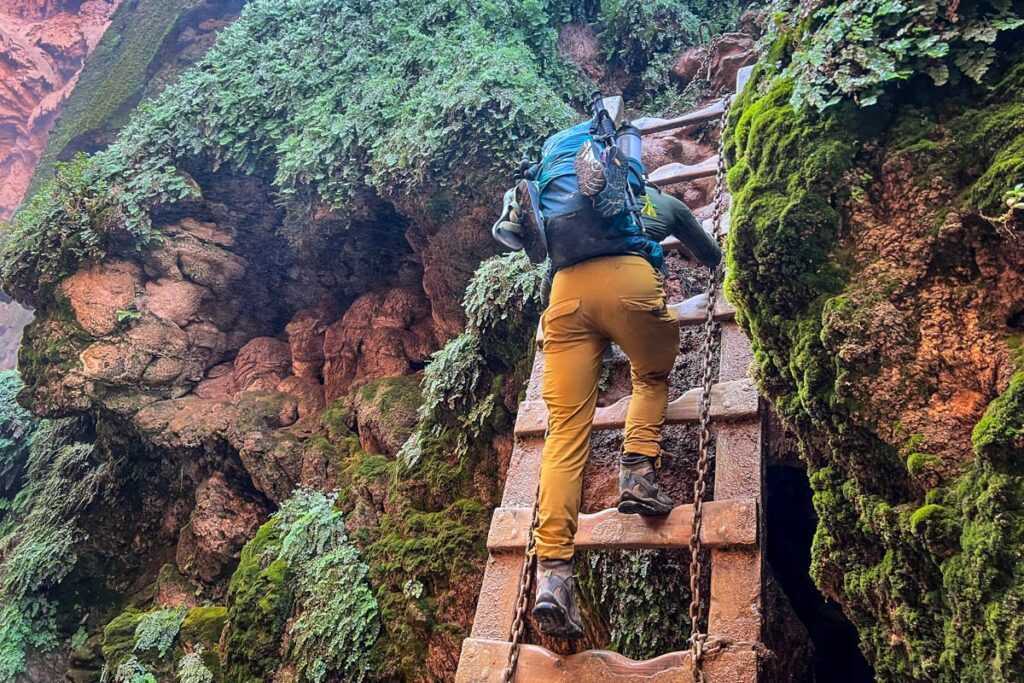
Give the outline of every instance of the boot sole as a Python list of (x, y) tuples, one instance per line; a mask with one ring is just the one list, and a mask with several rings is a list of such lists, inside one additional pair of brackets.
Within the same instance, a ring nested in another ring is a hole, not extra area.
[(623, 514), (633, 514), (656, 517), (669, 515), (673, 508), (672, 504), (667, 506), (655, 501), (651, 501), (631, 499), (622, 499), (617, 506), (618, 511)]
[(583, 635), (582, 627), (569, 622), (564, 609), (555, 603), (549, 602), (541, 602), (536, 605), (533, 611), (534, 616), (542, 633), (549, 636), (575, 639)]

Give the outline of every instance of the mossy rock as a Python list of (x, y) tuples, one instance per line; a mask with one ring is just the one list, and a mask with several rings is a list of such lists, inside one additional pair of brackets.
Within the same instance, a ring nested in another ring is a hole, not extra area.
[[(350, 407), (349, 418), (356, 425), (362, 449), (394, 457), (412, 434), (418, 421), (418, 410), (422, 400), (421, 384), (422, 374), (417, 374), (383, 378), (371, 381), (353, 390), (346, 399), (340, 399)], [(341, 414), (340, 409), (335, 408), (331, 415), (332, 422)]]
[(120, 665), (131, 656), (135, 657), (151, 671), (159, 681), (172, 680), (172, 675), (174, 659), (170, 652), (162, 656), (158, 650), (154, 648), (143, 650), (136, 649), (136, 630), (143, 619), (149, 612), (130, 606), (108, 623), (103, 632), (102, 652), (105, 665), (109, 671), (115, 672)]
[(202, 661), (214, 676), (214, 681), (218, 682), (223, 680), (219, 647), (221, 637), (228, 619), (228, 609), (224, 606), (205, 606), (190, 609), (183, 622), (178, 637), (179, 646), (175, 653), (175, 661), (179, 661), (185, 653), (185, 646), (191, 650), (198, 646), (202, 646)]
[(289, 582), (288, 563), (278, 557), (282, 540), (278, 521), (272, 519), (260, 527), (254, 538), (244, 546), (238, 566), (229, 583), (227, 615), (228, 623), (225, 641), (225, 668), (226, 680), (236, 683), (260, 683), (267, 680), (280, 663), (281, 640), (287, 621), (292, 615), (295, 597), (294, 589)]
[[(926, 192), (938, 186), (955, 189), (947, 206), (934, 208), (935, 231), (953, 210), (980, 222), (980, 215), (997, 215), (1002, 196), (1024, 169), (1023, 52), (1020, 39), (1003, 53), (1006, 77), (992, 88), (975, 88), (965, 83), (944, 88), (908, 87), (864, 109), (842, 102), (821, 113), (794, 109), (788, 77), (777, 69), (799, 45), (800, 28), (779, 40), (734, 105), (724, 137), (733, 202), (726, 286), (740, 322), (752, 338), (759, 386), (771, 397), (782, 419), (799, 435), (810, 472), (818, 524), (812, 548), (812, 576), (827, 597), (837, 600), (858, 629), (862, 646), (880, 680), (949, 681), (1013, 681), (1024, 664), (1024, 621), (1018, 608), (1024, 601), (1024, 577), (1018, 555), (1024, 538), (1024, 379), (1015, 375), (1003, 396), (993, 402), (973, 432), (976, 460), (945, 462), (933, 455), (923, 435), (913, 435), (903, 443), (899, 425), (877, 424), (871, 396), (851, 389), (870, 387), (875, 372), (895, 370), (891, 359), (836, 352), (847, 338), (853, 348), (879, 302), (890, 303), (896, 281), (863, 283), (847, 239), (846, 210), (864, 202), (874, 159), (897, 160), (916, 172), (910, 181)], [(914, 398), (927, 390), (914, 377), (901, 389)]]

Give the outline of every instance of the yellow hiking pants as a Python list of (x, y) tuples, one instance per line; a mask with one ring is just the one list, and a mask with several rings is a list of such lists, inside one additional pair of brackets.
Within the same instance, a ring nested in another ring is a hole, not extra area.
[(603, 353), (611, 340), (616, 343), (630, 359), (633, 391), (626, 418), (624, 452), (658, 456), (667, 403), (668, 377), (679, 349), (679, 328), (674, 314), (666, 308), (661, 275), (642, 256), (624, 255), (592, 259), (559, 271), (553, 281), (550, 303), (543, 316), (545, 366), (543, 376), (543, 398), (549, 410), (549, 432), (543, 449), (539, 496), (539, 519), (535, 534), (539, 559), (571, 559), (582, 493), (582, 475), (589, 453), (589, 441), (596, 408)]

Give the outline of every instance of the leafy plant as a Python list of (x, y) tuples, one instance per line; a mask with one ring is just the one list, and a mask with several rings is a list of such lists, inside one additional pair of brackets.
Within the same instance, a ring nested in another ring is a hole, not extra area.
[[(362, 681), (367, 674), (368, 666), (366, 654), (376, 641), (380, 629), (376, 601), (366, 582), (367, 569), (346, 535), (343, 512), (334, 508), (335, 496), (300, 488), (281, 507), (264, 528), (273, 530), (273, 535), (263, 534), (256, 538), (272, 541), (263, 547), (261, 563), (285, 570), (281, 580), (292, 588), (294, 596), (294, 611), (287, 625), (285, 660), (294, 666), (299, 680), (319, 683), (332, 673), (347, 681)], [(232, 582), (232, 595), (244, 593), (243, 577), (237, 573)], [(230, 634), (228, 642), (240, 642), (236, 634)], [(243, 554), (243, 562), (254, 560)]]
[(524, 252), (513, 252), (488, 259), (479, 266), (466, 290), (463, 305), (467, 318), (467, 332), (481, 340), (481, 349), (485, 355), (502, 361), (508, 366), (513, 365), (526, 352), (522, 347), (522, 341), (532, 335), (542, 307), (541, 292), (545, 266), (532, 264)]
[(157, 683), (156, 678), (141, 661), (134, 656), (131, 656), (120, 665), (114, 675), (114, 683)]
[(791, 34), (794, 42), (791, 59), (785, 73), (794, 79), (793, 103), (798, 107), (806, 104), (819, 110), (835, 105), (845, 98), (852, 98), (862, 106), (873, 105), (889, 83), (906, 80), (918, 74), (927, 74), (939, 86), (965, 77), (980, 83), (988, 72), (996, 55), (995, 44), (1001, 33), (1024, 26), (1024, 19), (1015, 10), (1011, 0), (947, 3), (940, 0), (850, 0), (846, 2), (815, 2), (808, 9), (788, 0), (777, 6), (778, 14), (797, 21), (805, 15), (807, 19), (782, 32)]
[(154, 610), (145, 614), (138, 623), (135, 633), (136, 642), (135, 649), (141, 651), (152, 649), (157, 650), (160, 657), (165, 656), (172, 646), (188, 611), (184, 606), (173, 609)]
[[(53, 421), (42, 421), (28, 439), (28, 460), (24, 486), (16, 495), (7, 513), (0, 522), (0, 624), (0, 683), (11, 683), (25, 667), (25, 652), (30, 648), (45, 650), (56, 645), (54, 617), (56, 608), (46, 593), (64, 579), (77, 562), (75, 547), (83, 538), (77, 523), (78, 514), (99, 494), (106, 479), (107, 466), (94, 461), (92, 444), (82, 443), (83, 425), (77, 418)], [(6, 389), (13, 389), (17, 383), (7, 383)]]
[(214, 679), (214, 675), (206, 665), (202, 658), (203, 650), (202, 646), (198, 646), (196, 649), (183, 655), (179, 661), (177, 667), (177, 675), (178, 683), (213, 683)]
[(10, 508), (14, 501), (9, 500), (22, 486), (27, 469), (30, 447), (30, 439), (39, 422), (16, 402), (15, 398), (23, 385), (19, 375), (16, 371), (0, 372), (0, 520), (3, 520), (4, 511)]
[(140, 319), (142, 314), (136, 310), (130, 310), (120, 309), (116, 311), (116, 319), (119, 324), (129, 323)]
[(106, 253), (107, 239), (116, 232), (126, 230), (142, 238), (149, 234), (148, 228), (134, 224), (131, 228), (126, 222), (118, 191), (101, 176), (94, 161), (79, 154), (71, 161), (60, 166), (53, 180), (44, 186), (16, 215), (4, 233), (0, 269), (13, 294), (28, 300), (41, 300), (36, 288), (48, 293), (83, 260), (102, 258)]

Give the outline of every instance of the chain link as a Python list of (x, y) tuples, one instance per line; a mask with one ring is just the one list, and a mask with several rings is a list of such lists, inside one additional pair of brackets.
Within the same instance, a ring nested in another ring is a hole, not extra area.
[(722, 36), (718, 36), (707, 43), (707, 47), (704, 55), (690, 82), (686, 86), (675, 101), (684, 101), (692, 89), (696, 88), (699, 83), (707, 83), (710, 89), (712, 85), (711, 63), (715, 50)]
[[(703, 374), (700, 401), (698, 457), (693, 493), (693, 512), (691, 534), (689, 541), (690, 559), (690, 582), (691, 600), (689, 611), (691, 626), (691, 658), (694, 683), (701, 683), (706, 680), (702, 667), (704, 656), (710, 652), (706, 647), (708, 636), (700, 629), (700, 619), (703, 612), (703, 601), (700, 586), (702, 567), (700, 556), (702, 548), (701, 535), (703, 516), (703, 503), (706, 492), (706, 479), (710, 460), (708, 449), (711, 433), (710, 427), (711, 395), (714, 382), (713, 364), (717, 346), (717, 325), (714, 314), (722, 268), (721, 263), (711, 270), (708, 280), (706, 317), (703, 324), (704, 356)], [(725, 186), (724, 129), (731, 103), (731, 95), (726, 94), (723, 99), (717, 173), (713, 202), (713, 232), (716, 240), (721, 240), (721, 222), (725, 209)]]
[(526, 622), (526, 615), (529, 604), (529, 594), (533, 581), (534, 574), (533, 569), (536, 556), (534, 531), (537, 525), (539, 517), (539, 476), (538, 485), (535, 493), (531, 524), (528, 533), (527, 545), (522, 568), (516, 604), (516, 610), (510, 634), (510, 640), (511, 644), (506, 667), (502, 672), (502, 683), (512, 683), (517, 669), (521, 641), (525, 632)]

